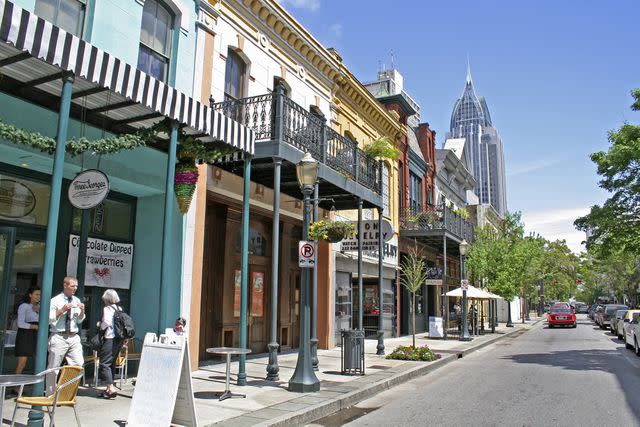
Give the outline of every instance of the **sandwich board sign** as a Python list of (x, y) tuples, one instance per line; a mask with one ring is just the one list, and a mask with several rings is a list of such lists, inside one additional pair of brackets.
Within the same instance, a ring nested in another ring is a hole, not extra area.
[(162, 335), (158, 337), (153, 333), (147, 333), (145, 336), (138, 373), (126, 426), (140, 427), (145, 426), (161, 427), (175, 425), (197, 427), (197, 422), (191, 377), (187, 339), (183, 336)]

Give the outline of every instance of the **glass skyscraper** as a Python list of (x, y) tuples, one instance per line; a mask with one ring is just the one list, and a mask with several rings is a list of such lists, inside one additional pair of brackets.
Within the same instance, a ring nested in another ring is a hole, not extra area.
[(469, 69), (468, 67), (465, 88), (461, 97), (456, 102), (451, 116), (450, 129), (446, 136), (447, 139), (454, 138), (465, 138), (462, 156), (463, 161), (476, 180), (475, 192), (479, 199), (481, 204), (491, 204), (502, 218), (507, 210), (506, 195), (506, 186), (504, 156), (502, 141), (497, 131), (493, 126), (490, 114), (485, 99), (476, 95)]

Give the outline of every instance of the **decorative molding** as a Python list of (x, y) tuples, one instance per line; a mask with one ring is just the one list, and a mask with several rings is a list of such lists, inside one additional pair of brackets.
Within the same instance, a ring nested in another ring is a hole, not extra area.
[(260, 46), (265, 50), (269, 50), (270, 44), (270, 42), (268, 38), (265, 34), (261, 33), (258, 33), (257, 35), (257, 39)]
[(215, 27), (217, 23), (217, 20), (220, 15), (220, 12), (214, 8), (211, 4), (206, 1), (200, 0), (199, 3), (198, 15), (196, 24), (200, 28), (210, 33), (215, 35)]

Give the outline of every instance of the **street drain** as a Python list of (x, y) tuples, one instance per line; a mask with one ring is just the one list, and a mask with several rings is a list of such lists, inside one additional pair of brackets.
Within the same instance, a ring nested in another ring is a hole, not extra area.
[(342, 426), (369, 413), (379, 409), (379, 407), (367, 408), (361, 408), (356, 406), (352, 406), (315, 421), (311, 424), (315, 426), (334, 427)]

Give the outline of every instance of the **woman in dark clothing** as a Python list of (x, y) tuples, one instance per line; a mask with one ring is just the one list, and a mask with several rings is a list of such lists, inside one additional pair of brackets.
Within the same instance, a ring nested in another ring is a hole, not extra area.
[(99, 329), (103, 335), (103, 343), (99, 353), (99, 377), (106, 385), (106, 389), (98, 396), (107, 399), (113, 398), (117, 396), (117, 391), (114, 384), (114, 378), (116, 366), (116, 362), (123, 342), (120, 338), (116, 337), (113, 329), (115, 311), (119, 309), (117, 305), (120, 300), (116, 291), (112, 289), (108, 289), (103, 293), (102, 300), (104, 305), (102, 319), (98, 324)]
[(19, 307), (17, 313), (17, 321), (18, 329), (15, 344), (15, 355), (17, 359), (16, 374), (22, 374), (28, 358), (34, 356), (35, 352), (37, 338), (39, 314), (39, 306), (41, 295), (40, 287), (30, 287), (23, 302)]

